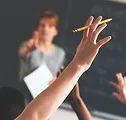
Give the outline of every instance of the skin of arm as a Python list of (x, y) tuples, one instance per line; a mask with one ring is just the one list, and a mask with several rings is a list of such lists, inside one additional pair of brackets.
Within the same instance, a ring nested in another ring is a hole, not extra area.
[(68, 97), (68, 100), (72, 107), (78, 117), (79, 120), (92, 120), (93, 119), (90, 113), (85, 104), (80, 95), (79, 84), (77, 83), (71, 92)]
[[(79, 120), (92, 120), (93, 119), (91, 115), (84, 102), (80, 95), (80, 89), (78, 81), (77, 83), (72, 90), (68, 96), (67, 99), (70, 104), (75, 112)], [(57, 75), (57, 77), (61, 74), (64, 69), (65, 68), (61, 68)], [(55, 77), (54, 81), (56, 79)]]
[(111, 36), (106, 37), (101, 40), (97, 42), (96, 43), (97, 38), (100, 33), (106, 26), (106, 24), (101, 24), (103, 25), (98, 26), (98, 24), (102, 19), (102, 17), (100, 15), (93, 23), (93, 16), (91, 16), (88, 20), (86, 25), (88, 25), (92, 24), (91, 27), (86, 30), (78, 47), (75, 55), (73, 59), (70, 63), (54, 82), (43, 92), (38, 95), (25, 109), (20, 116), (15, 119), (18, 120), (48, 120), (60, 105), (68, 95), (75, 85), (80, 77), (83, 73), (84, 72), (88, 70), (96, 56), (101, 46), (107, 43), (111, 38)]

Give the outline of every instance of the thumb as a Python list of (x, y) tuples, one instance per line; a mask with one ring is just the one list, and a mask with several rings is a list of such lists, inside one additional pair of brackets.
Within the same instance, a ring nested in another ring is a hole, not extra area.
[(106, 37), (101, 40), (97, 42), (97, 44), (99, 48), (111, 40), (111, 36), (107, 36), (109, 37)]

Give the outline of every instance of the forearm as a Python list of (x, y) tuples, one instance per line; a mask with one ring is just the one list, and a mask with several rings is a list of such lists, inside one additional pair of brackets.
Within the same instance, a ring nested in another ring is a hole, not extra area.
[[(57, 79), (57, 80), (42, 93), (28, 105), (28, 106), (24, 111), (24, 113), (28, 113), (30, 112), (34, 114), (35, 113), (36, 115), (34, 116), (38, 116), (37, 118), (44, 120), (46, 120), (50, 118), (50, 117), (60, 105), (64, 100), (70, 92), (78, 80), (79, 78), (86, 69), (87, 68), (79, 68), (76, 64), (75, 62), (71, 62), (68, 66)], [(53, 93), (55, 94), (52, 94)]]
[(92, 117), (89, 111), (83, 101), (81, 97), (79, 95), (77, 98), (72, 98), (74, 99), (70, 100), (69, 104), (70, 103), (72, 107), (79, 119), (80, 120), (92, 120)]

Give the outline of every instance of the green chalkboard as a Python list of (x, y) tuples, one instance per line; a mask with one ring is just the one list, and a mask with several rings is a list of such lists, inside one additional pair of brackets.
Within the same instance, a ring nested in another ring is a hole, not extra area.
[[(101, 49), (92, 66), (80, 79), (82, 79), (78, 82), (80, 83), (81, 94), (83, 98), (87, 103), (91, 109), (93, 109), (119, 115), (126, 116), (126, 106), (122, 104), (115, 99), (111, 95), (114, 90), (111, 85), (110, 87), (109, 81), (116, 81), (116, 79), (115, 74), (118, 72), (122, 72), (125, 76), (126, 74), (126, 5), (119, 3), (101, 0), (95, 0), (91, 1), (91, 0), (84, 2), (83, 0), (79, 0), (77, 1), (73, 1), (72, 5), (73, 4), (71, 12), (69, 18), (69, 24), (68, 28), (65, 33), (65, 45), (68, 55), (67, 54), (68, 61), (72, 58), (75, 52), (75, 48), (79, 42), (82, 36), (82, 32), (76, 33), (72, 33), (72, 28), (82, 26), (86, 20), (90, 15), (92, 15), (96, 18), (97, 16), (102, 15), (104, 19), (108, 18), (112, 18), (113, 19), (110, 23), (109, 22), (107, 27), (102, 33), (99, 37), (99, 39), (103, 37), (108, 35), (112, 35), (112, 41), (110, 42)], [(116, 108), (118, 109), (113, 109)]]

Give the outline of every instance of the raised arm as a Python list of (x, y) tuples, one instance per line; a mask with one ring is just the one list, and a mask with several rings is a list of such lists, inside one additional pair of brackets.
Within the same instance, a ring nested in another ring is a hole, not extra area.
[(78, 47), (75, 55), (72, 61), (71, 62), (65, 69), (57, 79), (54, 83), (53, 83), (43, 92), (39, 95), (27, 106), (23, 112), (16, 120), (48, 120), (51, 116), (56, 110), (68, 95), (75, 85), (80, 77), (83, 73), (84, 72), (88, 70), (92, 63), (98, 52), (100, 47), (106, 43), (112, 38), (109, 36), (97, 42), (96, 41), (99, 34), (106, 26), (106, 24), (100, 25), (98, 28), (98, 23), (100, 22), (102, 18), (101, 16), (99, 17), (93, 22), (93, 18), (92, 16), (88, 19), (87, 24), (88, 25), (92, 24), (92, 26), (88, 29), (86, 30)]
[(91, 115), (84, 102), (80, 95), (79, 84), (77, 83), (67, 98), (68, 98), (68, 100), (72, 107), (78, 117), (79, 120), (92, 120), (93, 119)]

